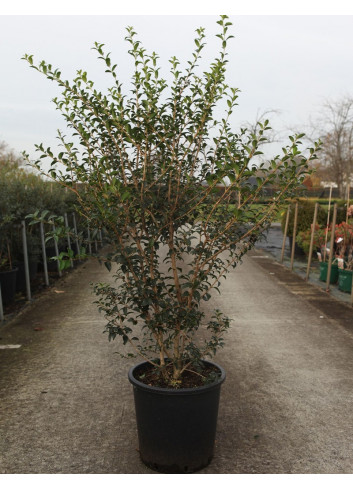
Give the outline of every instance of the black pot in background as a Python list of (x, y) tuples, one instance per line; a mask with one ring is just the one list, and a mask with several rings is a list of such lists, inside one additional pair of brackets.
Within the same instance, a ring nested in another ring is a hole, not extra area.
[[(16, 282), (16, 291), (18, 292), (22, 292), (26, 290), (26, 289), (25, 267), (24, 262), (18, 262), (16, 266), (18, 267), (18, 272)], [(38, 269), (38, 265), (39, 261), (37, 257), (33, 258), (29, 258), (29, 262), (28, 263), (29, 267), (29, 271), (30, 281), (34, 280), (36, 277)]]
[[(300, 257), (305, 257), (306, 255), (303, 249), (296, 243), (295, 244), (295, 256)], [(291, 236), (289, 236), (290, 251), (290, 255), (291, 253), (293, 242), (293, 237)]]
[(130, 369), (128, 377), (133, 386), (139, 442), (139, 448), (140, 456), (145, 465), (156, 471), (164, 473), (192, 473), (208, 465), (213, 457), (221, 385), (225, 379), (225, 371), (213, 362), (203, 362), (216, 366), (220, 372), (220, 377), (216, 382), (202, 387), (182, 389), (169, 389), (149, 386), (139, 381), (134, 377), (134, 373), (144, 362)]
[(2, 301), (4, 305), (10, 304), (14, 300), (16, 292), (16, 280), (18, 269), (17, 267), (11, 270), (7, 271), (0, 271), (0, 279), (1, 289)]

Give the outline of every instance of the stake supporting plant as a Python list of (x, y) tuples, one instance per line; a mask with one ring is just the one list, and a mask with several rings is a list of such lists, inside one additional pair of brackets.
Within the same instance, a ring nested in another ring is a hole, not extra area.
[[(68, 231), (67, 234), (67, 244), (68, 252), (71, 256), (72, 253), (69, 253), (72, 251), (71, 244), (70, 232)], [(64, 221), (65, 227), (69, 230), (68, 219), (67, 213), (64, 213)], [(72, 268), (74, 267), (73, 260), (70, 255), (70, 267)]]
[[(74, 234), (75, 236), (76, 254), (79, 255), (80, 253), (80, 247), (78, 237), (77, 226), (75, 213), (73, 211), (72, 215), (73, 223)], [(79, 264), (81, 261), (79, 258), (78, 260)]]
[(329, 202), (328, 209), (327, 222), (325, 234), (325, 238), (324, 253), (323, 259), (324, 263), (326, 261), (327, 245), (328, 237), (328, 233), (330, 221), (330, 213), (332, 197), (332, 186), (331, 184), (329, 195)]
[(312, 257), (314, 240), (315, 231), (319, 204), (316, 201), (315, 206), (313, 220), (311, 232), (310, 245), (309, 250), (307, 268), (306, 275), (306, 279), (308, 282), (309, 278), (310, 270)]
[[(54, 239), (54, 247), (56, 256), (59, 256), (59, 249), (58, 244), (56, 239)], [(62, 275), (62, 271), (60, 266), (60, 262), (58, 260), (57, 262), (58, 274), (60, 278)], [(54, 235), (56, 234), (56, 227), (54, 222), (52, 225), (52, 227)]]
[(298, 203), (297, 201), (295, 205), (294, 216), (293, 233), (292, 242), (291, 257), (290, 270), (293, 270), (294, 264), (295, 247), (296, 241), (297, 224), (298, 218)]
[(349, 216), (350, 199), (350, 184), (347, 184), (347, 201), (346, 218), (346, 224), (348, 224)]
[(352, 281), (351, 294), (350, 298), (351, 302), (351, 306), (353, 307), (353, 278)]
[(27, 244), (26, 227), (24, 219), (23, 221), (22, 219), (21, 224), (22, 242), (23, 248), (24, 266), (25, 276), (26, 290), (27, 300), (31, 302), (31, 296), (30, 277), (29, 272), (28, 253)]
[(335, 230), (337, 214), (337, 203), (335, 203), (334, 206), (333, 210), (332, 225), (331, 238), (329, 255), (327, 272), (326, 291), (326, 292), (330, 292), (330, 283), (332, 264), (334, 250), (335, 236)]
[(289, 219), (291, 207), (292, 206), (288, 205), (286, 216), (285, 226), (283, 238), (281, 254), (280, 262), (283, 263), (284, 257), (285, 246), (287, 237), (288, 227), (289, 223)]
[(45, 243), (45, 239), (44, 226), (43, 222), (40, 222), (40, 234), (42, 251), (43, 265), (45, 281), (46, 286), (49, 286), (49, 280), (47, 263), (47, 259)]

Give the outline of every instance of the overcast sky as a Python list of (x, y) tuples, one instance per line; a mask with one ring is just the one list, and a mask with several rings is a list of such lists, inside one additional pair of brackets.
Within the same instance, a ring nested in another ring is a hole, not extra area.
[[(148, 52), (156, 51), (160, 55), (161, 76), (168, 77), (170, 57), (174, 55), (185, 65), (193, 49), (194, 30), (200, 26), (206, 27), (206, 43), (203, 68), (214, 58), (220, 42), (214, 35), (218, 32), (217, 15), (130, 15), (52, 16), (0, 15), (0, 55), (1, 65), (0, 88), (0, 139), (19, 152), (26, 149), (34, 157), (34, 144), (43, 142), (45, 146), (56, 146), (56, 130), (65, 128), (64, 122), (51, 100), (60, 93), (54, 84), (34, 70), (21, 58), (24, 53), (32, 54), (38, 62), (43, 59), (60, 69), (65, 79), (72, 79), (77, 69), (83, 68), (100, 89), (110, 85), (102, 64), (91, 49), (95, 41), (105, 43), (113, 61), (118, 64), (121, 80), (128, 86), (133, 66), (127, 53), (128, 45), (124, 40), (126, 26), (133, 25)], [(232, 33), (235, 37), (229, 44), (228, 84), (240, 89), (239, 105), (233, 116), (234, 130), (246, 121), (252, 122), (260, 111), (279, 110), (279, 115), (271, 116), (272, 126), (283, 135), (291, 128), (305, 131), (310, 119), (316, 119), (325, 100), (353, 95), (353, 15), (298, 16), (288, 15), (230, 15)], [(278, 153), (279, 149), (276, 145), (272, 150)]]

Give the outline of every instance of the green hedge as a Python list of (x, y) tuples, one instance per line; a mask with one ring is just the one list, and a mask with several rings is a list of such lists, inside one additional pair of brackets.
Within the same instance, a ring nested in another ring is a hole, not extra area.
[[(0, 154), (0, 259), (2, 255), (3, 268), (7, 267), (9, 260), (4, 260), (8, 255), (8, 245), (11, 251), (10, 261), (22, 260), (22, 241), (20, 223), (29, 214), (33, 213), (39, 209), (47, 210), (57, 215), (62, 215), (73, 210), (76, 199), (73, 192), (67, 192), (59, 185), (44, 180), (38, 175), (28, 171), (22, 166), (19, 158), (14, 159), (12, 153), (4, 153)], [(27, 235), (29, 254), (37, 254), (40, 249), (40, 243), (38, 225), (32, 228), (28, 228)]]
[[(315, 205), (316, 200), (302, 199), (298, 199), (298, 209), (297, 232), (305, 231), (310, 229), (313, 221)], [(319, 204), (317, 218), (317, 224), (321, 226), (326, 226), (327, 220), (328, 210), (320, 205)], [(291, 202), (291, 209), (288, 226), (287, 236), (293, 236), (294, 218), (295, 202)], [(337, 210), (337, 218), (336, 222), (339, 223), (345, 221), (346, 217), (346, 207), (341, 206)], [(281, 223), (282, 231), (284, 232), (287, 212), (283, 212)], [(333, 205), (330, 212), (330, 223), (332, 219)]]

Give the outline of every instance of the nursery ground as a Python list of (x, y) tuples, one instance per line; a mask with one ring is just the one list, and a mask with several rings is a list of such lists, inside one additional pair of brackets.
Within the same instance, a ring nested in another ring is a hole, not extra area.
[[(227, 377), (222, 389), (215, 455), (210, 465), (200, 472), (213, 474), (266, 473), (353, 473), (353, 310), (347, 305), (337, 301), (318, 288), (308, 284), (259, 250), (251, 253), (237, 269), (231, 272), (224, 284), (221, 295), (216, 295), (204, 306), (210, 311), (212, 307), (219, 307), (233, 319), (226, 346), (215, 359), (226, 369)], [(89, 282), (106, 281), (108, 272), (95, 261), (88, 261), (44, 294), (12, 321), (0, 327), (0, 474), (19, 474), (43, 473), (50, 474), (134, 474), (153, 473), (140, 462), (133, 406), (132, 388), (127, 379), (127, 371), (135, 360), (122, 360), (116, 352), (119, 346), (102, 334), (105, 319), (97, 312)]]

